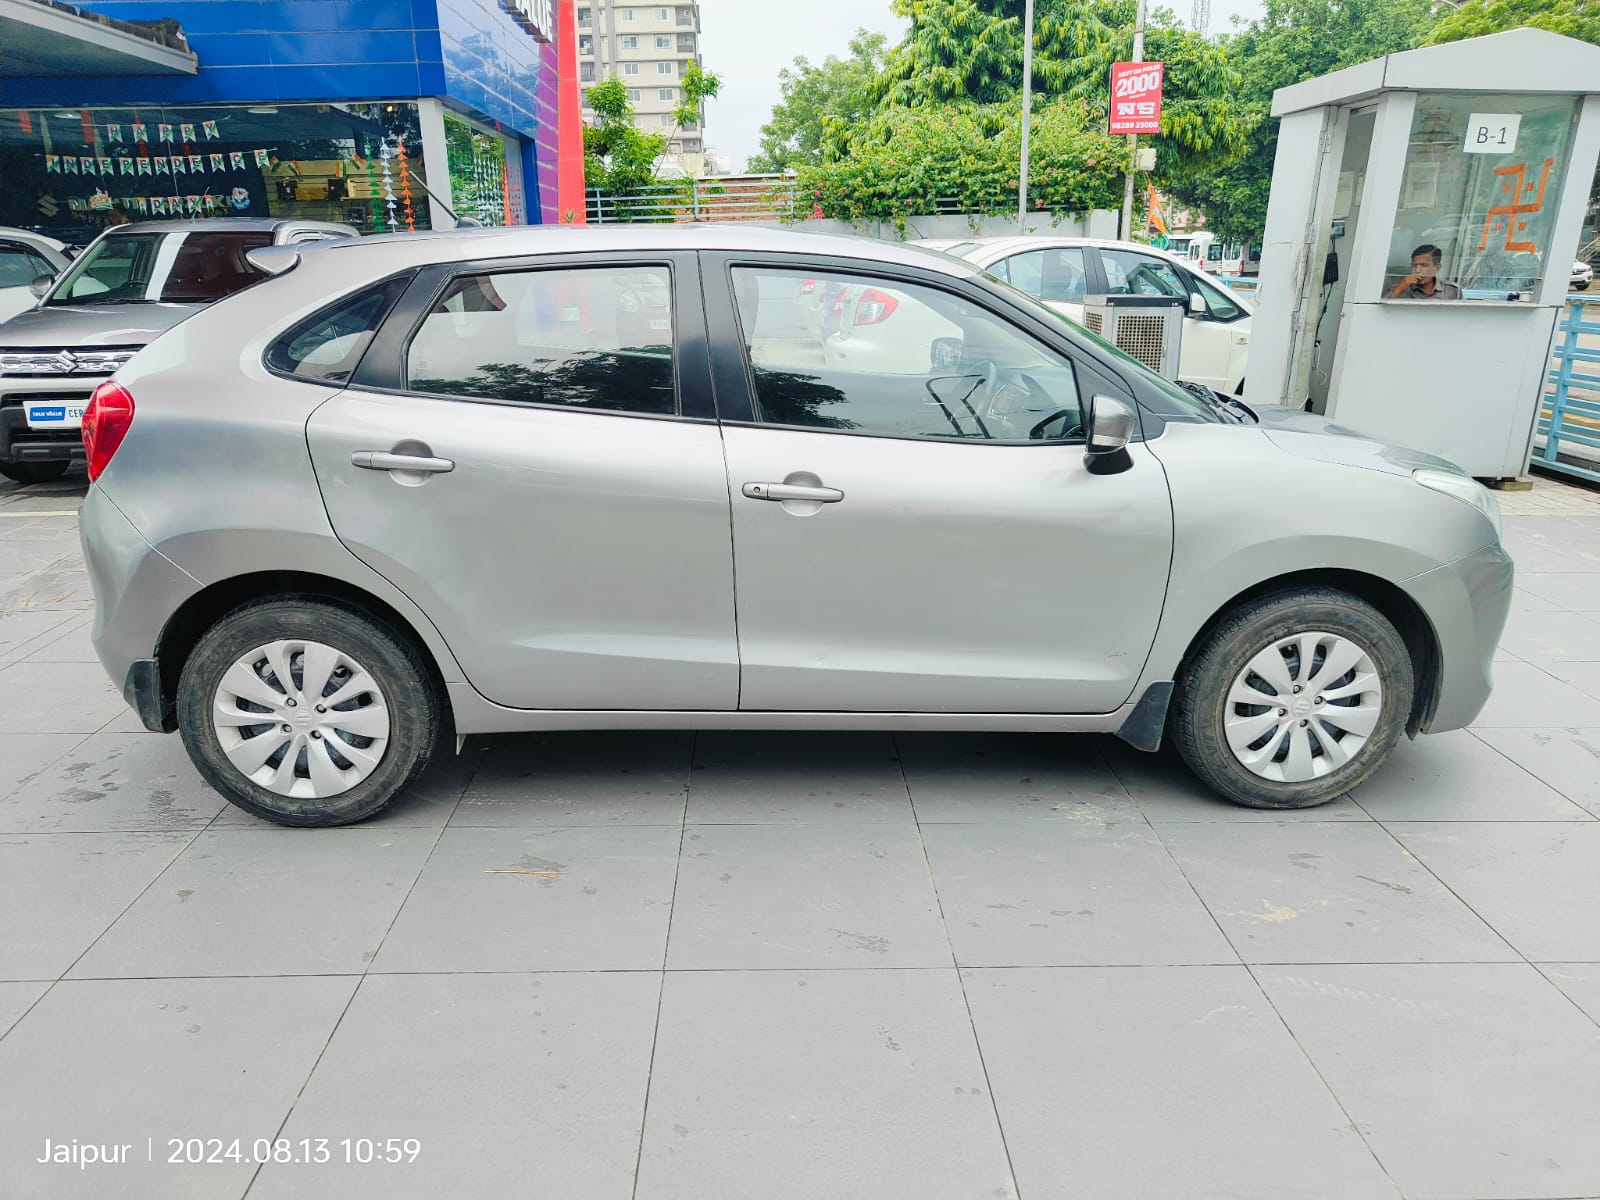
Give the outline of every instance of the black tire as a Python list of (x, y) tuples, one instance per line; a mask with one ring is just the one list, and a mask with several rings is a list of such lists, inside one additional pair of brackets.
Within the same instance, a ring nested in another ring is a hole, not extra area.
[[(440, 737), (440, 700), (421, 654), (408, 637), (363, 610), (314, 597), (287, 596), (248, 604), (221, 618), (199, 641), (184, 666), (178, 686), (177, 709), (179, 731), (189, 756), (206, 781), (233, 804), (263, 819), (290, 826), (319, 827), (349, 824), (372, 817), (398, 796), (426, 766)], [(390, 734), (379, 763), (366, 778), (338, 795), (302, 799), (279, 794), (251, 780), (228, 759), (211, 718), (212, 704), (223, 675), (240, 657), (255, 648), (284, 638), (321, 642), (353, 657), (373, 677), (383, 694), (390, 718)]]
[(46, 460), (48, 461), (12, 462), (0, 461), (0, 474), (19, 484), (28, 484), (50, 482), (62, 477), (70, 467), (70, 460)]
[[(1174, 698), (1170, 726), (1176, 748), (1191, 770), (1220, 795), (1236, 803), (1253, 808), (1290, 809), (1311, 807), (1333, 800), (1366, 780), (1386, 759), (1406, 727), (1414, 691), (1413, 667), (1407, 646), (1392, 624), (1375, 608), (1354, 596), (1327, 588), (1301, 588), (1275, 593), (1247, 602), (1221, 620), (1182, 669)], [(1224, 731), (1230, 688), (1254, 655), (1283, 638), (1310, 631), (1324, 631), (1347, 638), (1365, 650), (1376, 669), (1383, 694), (1377, 724), (1364, 745), (1343, 766), (1304, 782), (1289, 783), (1263, 778), (1241, 763), (1229, 745)]]
[(1589, 282), (1581, 282), (1573, 285), (1574, 290), (1585, 291), (1589, 288)]

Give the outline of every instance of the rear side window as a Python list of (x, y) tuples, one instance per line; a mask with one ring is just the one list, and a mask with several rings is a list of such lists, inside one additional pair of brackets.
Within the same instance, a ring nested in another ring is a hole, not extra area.
[(346, 298), (294, 326), (268, 349), (265, 362), (269, 370), (308, 381), (342, 384), (348, 382), (382, 321), (407, 286), (410, 277), (397, 277)]
[(489, 273), (457, 277), (445, 290), (416, 331), (406, 352), (407, 388), (432, 394), (645, 415), (673, 415), (677, 410), (673, 363), (674, 327), (671, 272), (666, 265), (606, 266)]

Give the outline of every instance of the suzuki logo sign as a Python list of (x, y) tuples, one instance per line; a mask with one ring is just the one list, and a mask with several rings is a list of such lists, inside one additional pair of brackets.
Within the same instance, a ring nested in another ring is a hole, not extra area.
[(1163, 62), (1119, 63), (1112, 65), (1110, 107), (1108, 132), (1114, 135), (1129, 134), (1159, 134), (1164, 66)]
[(502, 5), (520, 24), (540, 41), (549, 42), (554, 39), (555, 28), (553, 0), (501, 0)]

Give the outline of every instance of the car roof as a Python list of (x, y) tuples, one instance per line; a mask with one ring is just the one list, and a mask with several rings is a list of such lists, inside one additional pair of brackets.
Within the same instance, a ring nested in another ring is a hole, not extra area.
[(64, 252), (67, 244), (49, 235), (21, 228), (0, 226), (0, 239), (23, 241), (33, 244), (47, 247), (58, 252)]
[(974, 275), (981, 272), (966, 261), (910, 244), (832, 234), (815, 234), (737, 224), (686, 223), (667, 225), (530, 226), (464, 229), (374, 235), (303, 248), (307, 254), (381, 258), (404, 247), (406, 261), (417, 263), (469, 259), (617, 251), (644, 253), (691, 251), (762, 254), (804, 254), (811, 257), (834, 257), (881, 264), (912, 266), (958, 276)]

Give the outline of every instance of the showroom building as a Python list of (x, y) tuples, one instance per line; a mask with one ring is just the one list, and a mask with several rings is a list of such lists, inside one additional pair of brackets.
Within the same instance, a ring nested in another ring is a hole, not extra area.
[(73, 6), (49, 0), (0, 0), (0, 224), (37, 229), (80, 244), (111, 222), (210, 215), (275, 216), (347, 222), (367, 234), (452, 227), (454, 214), (494, 226), (582, 219), (582, 147), (572, 0), (86, 0)]

